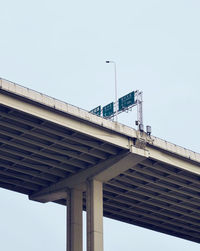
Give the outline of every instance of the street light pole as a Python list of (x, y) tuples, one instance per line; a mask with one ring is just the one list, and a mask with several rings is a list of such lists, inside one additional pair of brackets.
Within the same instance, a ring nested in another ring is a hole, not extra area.
[(116, 63), (113, 61), (106, 61), (106, 63), (110, 63), (114, 64), (114, 68), (115, 82), (115, 104), (116, 118), (116, 123), (118, 120), (118, 112), (117, 101), (118, 103), (117, 98), (117, 78)]

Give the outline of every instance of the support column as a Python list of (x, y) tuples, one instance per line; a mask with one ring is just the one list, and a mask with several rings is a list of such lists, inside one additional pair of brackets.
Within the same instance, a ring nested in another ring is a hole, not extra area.
[(67, 196), (67, 251), (82, 251), (83, 249), (83, 235), (82, 216), (82, 207), (83, 209), (82, 202), (82, 191), (76, 190), (77, 189), (72, 189), (68, 191)]
[(87, 251), (103, 251), (103, 193), (102, 182), (95, 180), (90, 180), (92, 181), (88, 181), (87, 186)]

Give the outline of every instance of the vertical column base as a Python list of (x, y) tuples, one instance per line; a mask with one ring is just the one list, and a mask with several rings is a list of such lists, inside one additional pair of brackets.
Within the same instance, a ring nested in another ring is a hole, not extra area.
[(83, 251), (83, 244), (82, 215), (82, 191), (81, 191), (74, 189), (72, 189), (68, 191), (67, 198), (67, 251)]
[(88, 181), (87, 186), (87, 251), (103, 251), (103, 193), (102, 182), (95, 180), (90, 180), (92, 181)]

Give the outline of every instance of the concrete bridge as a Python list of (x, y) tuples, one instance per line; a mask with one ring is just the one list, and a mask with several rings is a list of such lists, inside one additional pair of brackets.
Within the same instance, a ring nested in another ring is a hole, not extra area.
[(82, 211), (87, 210), (87, 251), (103, 251), (103, 216), (196, 242), (200, 244), (200, 154), (191, 151), (160, 139), (135, 130), (118, 123), (106, 120), (76, 107), (0, 78), (0, 187), (28, 195), (29, 199), (44, 203), (52, 201), (67, 206), (67, 251), (82, 251), (82, 227)]

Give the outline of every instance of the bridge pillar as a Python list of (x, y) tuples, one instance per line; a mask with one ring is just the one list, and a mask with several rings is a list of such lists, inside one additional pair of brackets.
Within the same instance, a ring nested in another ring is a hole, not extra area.
[(102, 182), (93, 179), (87, 182), (86, 203), (88, 204), (86, 205), (87, 211), (87, 251), (103, 251), (103, 193)]
[(76, 190), (77, 189), (72, 189), (68, 191), (67, 198), (67, 251), (82, 251), (83, 249), (83, 241), (82, 212), (82, 207), (83, 209), (82, 202), (82, 191)]

